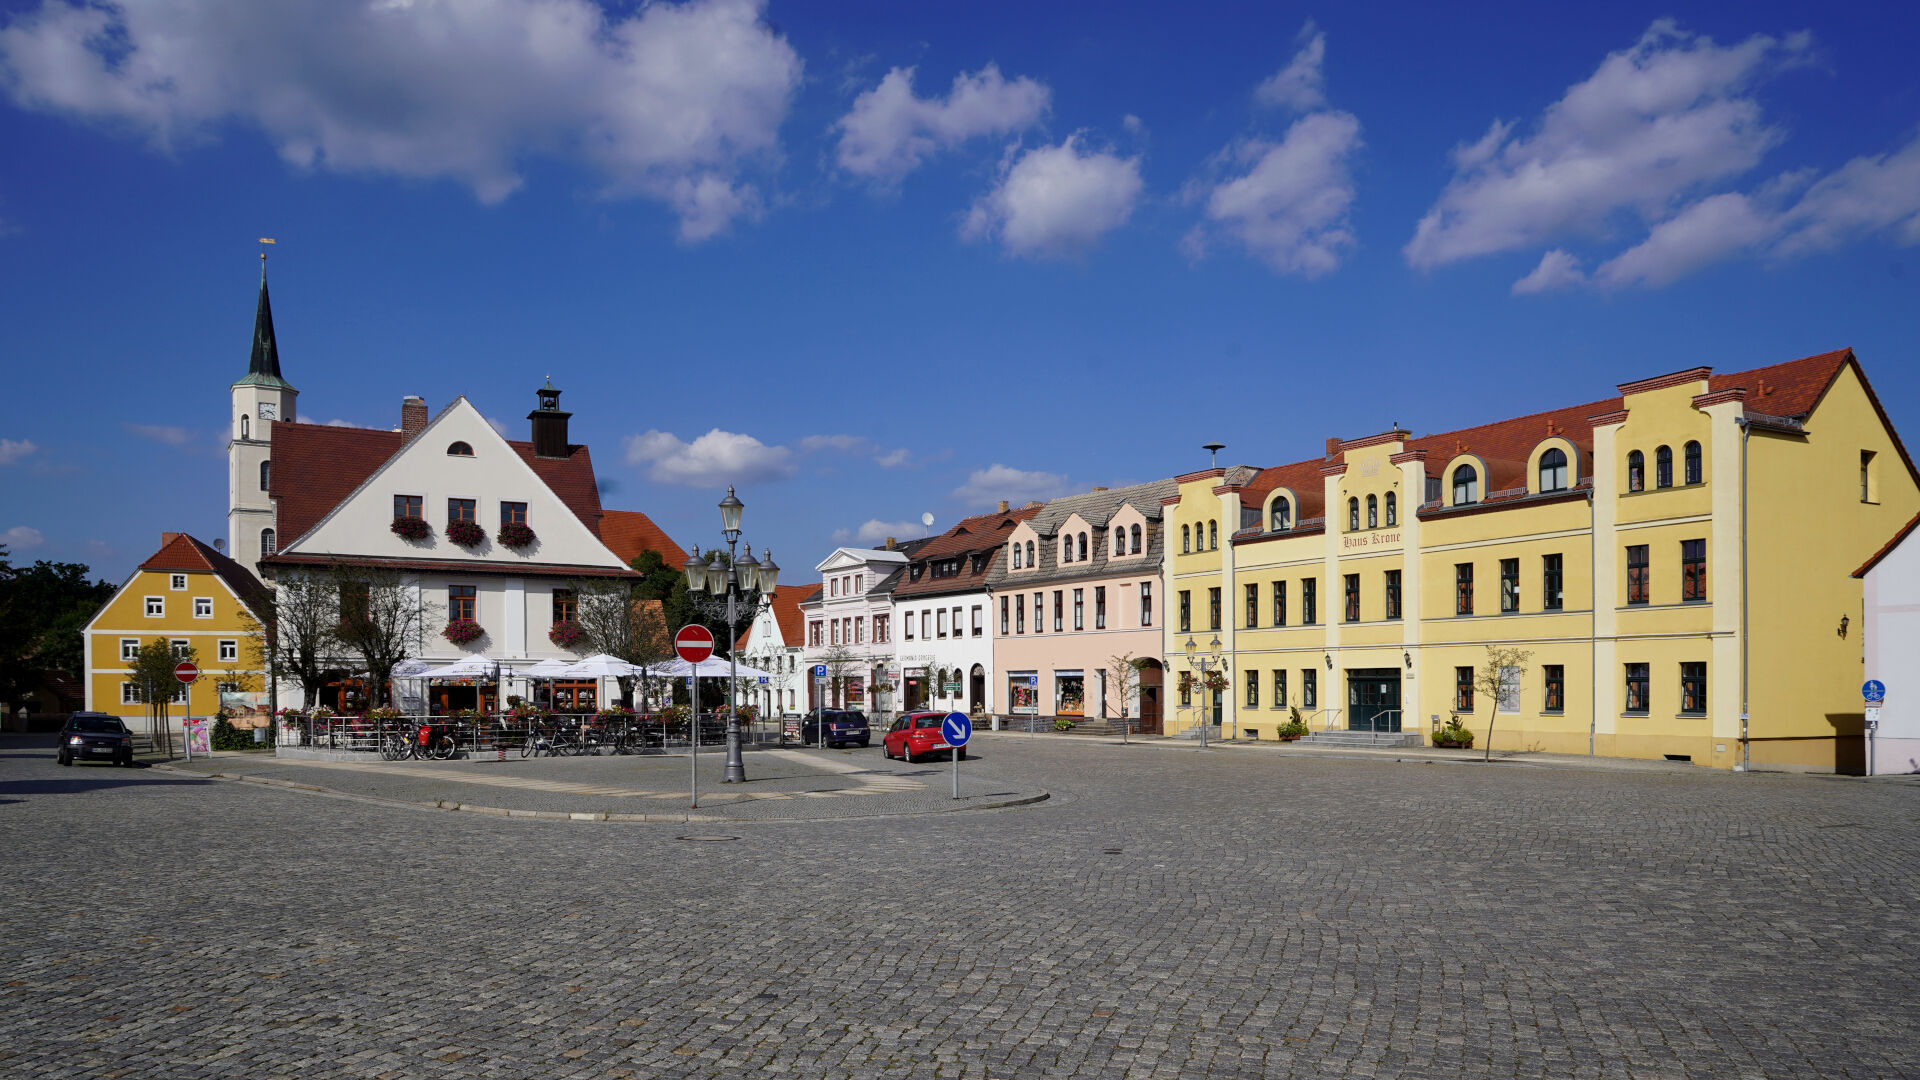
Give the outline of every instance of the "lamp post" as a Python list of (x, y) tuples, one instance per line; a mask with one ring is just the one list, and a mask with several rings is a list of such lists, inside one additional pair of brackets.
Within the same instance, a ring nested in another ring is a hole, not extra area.
[(1200, 672), (1200, 687), (1202, 694), (1202, 717), (1200, 741), (1202, 750), (1207, 749), (1209, 730), (1212, 722), (1211, 695), (1213, 691), (1208, 684), (1207, 673), (1221, 667), (1223, 660), (1221, 653), (1221, 643), (1217, 635), (1209, 643), (1209, 651), (1203, 654), (1196, 654), (1196, 642), (1190, 635), (1182, 648), (1188, 660), (1190, 672), (1196, 666)]
[[(754, 560), (750, 544), (742, 557), (735, 555), (744, 507), (730, 484), (725, 498), (719, 503), (723, 537), (729, 548), (724, 566), (715, 548), (709, 562), (701, 566), (698, 548), (683, 566), (692, 607), (704, 618), (722, 620), (729, 628), (729, 663), (728, 712), (723, 783), (745, 782), (746, 778), (742, 757), (737, 682), (737, 648), (739, 624), (752, 619), (762, 599), (772, 597), (780, 569), (768, 551), (763, 551), (764, 560)], [(698, 718), (696, 707), (693, 719), (693, 734), (697, 748)]]

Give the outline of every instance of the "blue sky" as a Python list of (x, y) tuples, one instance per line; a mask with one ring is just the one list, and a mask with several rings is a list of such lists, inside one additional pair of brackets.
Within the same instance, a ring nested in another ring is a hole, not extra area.
[(462, 393), (522, 438), (533, 390), (550, 372), (606, 483), (608, 506), (646, 510), (682, 543), (711, 543), (727, 482), (748, 502), (746, 532), (800, 579), (835, 541), (872, 542), (990, 505), (1166, 476), (1205, 465), (1200, 443), (1219, 438), (1233, 462), (1285, 463), (1398, 422), (1421, 434), (1607, 396), (1615, 383), (1701, 363), (1728, 371), (1853, 345), (1897, 424), (1920, 425), (1920, 75), (1910, 62), (1920, 18), (1900, 5), (1485, 5), (1002, 5), (682, 3), (175, 0), (137, 7), (15, 0), (0, 6), (0, 346), (16, 406), (0, 424), (0, 529), (19, 558), (82, 559), (115, 579), (152, 550), (162, 529), (224, 536), (226, 385), (245, 371), (261, 236), (277, 237), (271, 268), (280, 352), (304, 419), (392, 427), (406, 393), (440, 407)]

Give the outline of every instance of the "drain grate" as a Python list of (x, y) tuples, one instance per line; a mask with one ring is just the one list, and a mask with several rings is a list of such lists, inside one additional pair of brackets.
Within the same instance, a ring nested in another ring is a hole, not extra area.
[(683, 841), (708, 842), (715, 842), (738, 841), (740, 837), (731, 835), (705, 834), (682, 835), (676, 838)]
[(1107, 848), (1103, 850), (1103, 854), (1112, 855), (1123, 854), (1123, 849), (1119, 848)]

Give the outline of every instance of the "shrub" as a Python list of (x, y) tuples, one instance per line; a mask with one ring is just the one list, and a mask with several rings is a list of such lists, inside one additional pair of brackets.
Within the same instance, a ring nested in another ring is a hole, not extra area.
[(553, 623), (548, 634), (549, 640), (558, 647), (570, 649), (582, 642), (586, 636), (584, 631), (577, 622), (570, 620)]
[(456, 619), (448, 622), (442, 632), (444, 639), (457, 646), (464, 646), (482, 637), (486, 631), (475, 621), (470, 619)]
[(1294, 739), (1302, 737), (1310, 733), (1308, 726), (1296, 719), (1285, 724), (1276, 729), (1276, 735), (1283, 739)]
[(424, 540), (432, 535), (432, 527), (423, 518), (403, 517), (394, 517), (390, 528), (392, 533), (408, 541), (416, 542)]
[(447, 538), (458, 546), (472, 548), (486, 539), (485, 531), (479, 524), (469, 521), (456, 521), (448, 524), (446, 531)]
[(1066, 732), (1071, 730), (1075, 725), (1074, 721), (1065, 717), (1057, 717), (1054, 723), (1055, 730), (1059, 732)]
[(526, 523), (503, 523), (495, 537), (497, 543), (505, 547), (518, 549), (531, 545), (537, 538), (533, 530)]
[(216, 713), (211, 734), (211, 748), (215, 750), (235, 750), (250, 749), (255, 746), (251, 729), (236, 729), (225, 711)]
[(1448, 725), (1435, 731), (1432, 740), (1435, 747), (1472, 748), (1474, 741), (1474, 733), (1462, 725), (1458, 717), (1450, 717)]

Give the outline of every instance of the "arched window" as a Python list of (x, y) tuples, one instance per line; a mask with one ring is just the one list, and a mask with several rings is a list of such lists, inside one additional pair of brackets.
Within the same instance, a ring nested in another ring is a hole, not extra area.
[(272, 527), (261, 530), (260, 539), (260, 549), (262, 557), (270, 556), (276, 553), (277, 548), (276, 541), (276, 531)]
[(1397, 502), (1396, 493), (1388, 492), (1385, 496), (1385, 524), (1389, 527), (1395, 526), (1397, 522)]
[(1627, 461), (1628, 469), (1628, 491), (1635, 492), (1644, 490), (1645, 483), (1644, 468), (1644, 457), (1640, 451), (1636, 450), (1629, 453)]
[(1022, 556), (1022, 545), (1016, 541), (1012, 546), (1011, 560), (1013, 569), (1020, 569), (1023, 567)]
[(1701, 483), (1703, 478), (1702, 469), (1701, 444), (1696, 441), (1689, 441), (1684, 447), (1685, 483), (1690, 485)]
[(473, 457), (474, 453), (472, 447), (465, 441), (455, 441), (448, 446), (447, 452), (449, 456)]
[(1189, 527), (1183, 524), (1181, 529), (1182, 545), (1182, 553), (1187, 553), (1191, 551), (1189, 532)]
[(1542, 454), (1539, 463), (1539, 492), (1563, 491), (1567, 486), (1567, 457), (1564, 451), (1556, 447), (1548, 450)]
[(1369, 494), (1366, 499), (1367, 515), (1367, 524), (1370, 529), (1378, 527), (1378, 501), (1375, 495)]
[(1110, 556), (1126, 555), (1126, 529), (1122, 526), (1115, 526)]
[(1477, 502), (1478, 494), (1478, 484), (1477, 471), (1470, 465), (1462, 464), (1455, 469), (1452, 477), (1453, 491), (1453, 505), (1463, 505)]
[(1673, 484), (1673, 459), (1670, 447), (1663, 445), (1656, 449), (1656, 488), (1670, 488)]
[(1087, 532), (1081, 532), (1078, 537), (1077, 561), (1086, 561), (1089, 557), (1089, 540)]
[(1026, 553), (1027, 567), (1032, 568), (1037, 567), (1035, 543), (1032, 541), (1026, 541)]
[(268, 491), (270, 486), (270, 460), (264, 460), (260, 463), (259, 472), (259, 489), (262, 491)]
[(243, 414), (240, 419), (240, 439), (245, 440), (250, 439), (250, 418)]
[(1062, 542), (1061, 563), (1073, 562), (1073, 540), (1071, 535), (1063, 535)]
[(1350, 497), (1348, 507), (1348, 531), (1357, 531), (1360, 527), (1360, 518), (1359, 501), (1357, 497)]
[(1290, 502), (1286, 497), (1282, 496), (1273, 502), (1271, 512), (1271, 530), (1276, 531), (1282, 531), (1290, 528), (1291, 523)]
[(1217, 520), (1210, 520), (1208, 524), (1209, 544), (1209, 549), (1216, 550), (1218, 545), (1217, 538)]
[(1135, 554), (1143, 553), (1143, 539), (1142, 528), (1139, 524), (1135, 524), (1130, 527), (1130, 553)]

